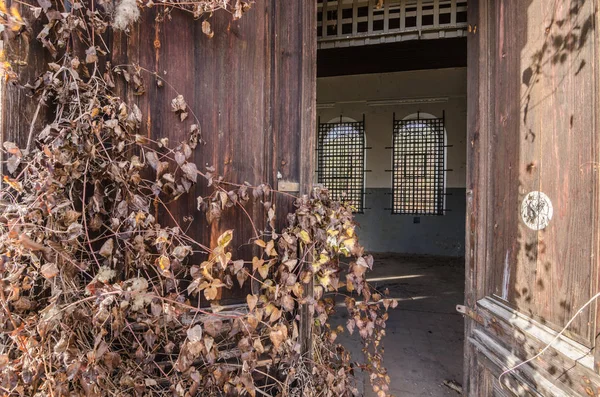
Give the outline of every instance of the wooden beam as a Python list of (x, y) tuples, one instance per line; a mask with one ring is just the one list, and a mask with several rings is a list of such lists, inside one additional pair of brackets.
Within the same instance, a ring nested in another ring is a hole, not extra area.
[[(315, 161), (316, 135), (314, 130), (316, 123), (316, 83), (317, 69), (316, 65), (317, 55), (317, 43), (315, 31), (316, 0), (301, 0), (303, 13), (302, 20), (302, 48), (301, 99), (302, 115), (300, 121), (301, 147), (300, 153), (309, 155), (301, 156), (302, 160), (300, 172), (300, 194), (307, 194), (311, 193), (315, 171)], [(299, 335), (301, 343), (301, 353), (310, 360), (313, 354), (312, 341), (313, 305), (304, 303), (300, 308), (300, 320)], [(305, 287), (305, 297), (312, 297), (314, 288), (313, 280)], [(308, 255), (307, 260), (312, 264), (312, 256)], [(341, 17), (341, 11), (338, 16), (339, 21)]]
[(318, 51), (317, 60), (317, 77), (325, 77), (358, 74), (395, 72), (399, 71), (429, 69), (436, 69), (452, 67), (467, 67), (467, 38), (454, 38), (450, 39), (426, 40), (414, 40), (354, 47), (324, 49)]

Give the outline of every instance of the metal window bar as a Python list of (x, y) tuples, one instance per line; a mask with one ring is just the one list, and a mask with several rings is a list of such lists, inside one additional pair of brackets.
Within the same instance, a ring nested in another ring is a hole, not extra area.
[(353, 207), (353, 211), (357, 213), (364, 213), (365, 179), (365, 123), (363, 115), (363, 121), (355, 122), (345, 122), (340, 116), (340, 122), (322, 124), (319, 119), (318, 130), (317, 161), (317, 181), (327, 187), (334, 199), (347, 202)]
[(444, 215), (445, 165), (445, 114), (442, 118), (428, 119), (417, 118), (408, 120), (396, 120), (394, 115), (393, 129), (392, 200), (392, 214), (419, 215)]

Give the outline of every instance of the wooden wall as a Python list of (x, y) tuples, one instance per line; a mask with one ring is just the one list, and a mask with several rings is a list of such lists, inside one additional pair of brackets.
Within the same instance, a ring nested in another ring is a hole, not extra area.
[[(187, 139), (195, 115), (199, 120), (205, 145), (199, 145), (193, 156), (200, 171), (211, 165), (230, 182), (257, 184), (266, 183), (277, 189), (279, 172), (283, 180), (300, 183), (301, 192), (307, 192), (312, 181), (316, 90), (316, 1), (290, 0), (285, 1), (267, 0), (257, 2), (240, 20), (234, 21), (229, 13), (217, 11), (211, 19), (214, 37), (210, 38), (203, 34), (201, 23), (183, 12), (173, 11), (171, 20), (156, 22), (156, 9), (145, 10), (140, 21), (127, 33), (116, 33), (107, 39), (112, 52), (109, 56), (113, 65), (138, 65), (150, 72), (142, 72), (147, 93), (138, 97), (128, 89), (119, 92), (140, 107), (143, 114), (142, 133), (155, 140), (165, 137), (174, 145)], [(191, 237), (207, 245), (214, 245), (218, 236), (225, 230), (235, 228), (234, 258), (252, 259), (252, 244), (246, 244), (253, 235), (251, 224), (241, 210), (227, 212), (219, 221), (208, 226), (203, 213), (196, 210), (196, 197), (209, 195), (205, 180), (200, 180), (190, 194), (169, 206), (168, 211), (161, 211), (162, 222), (174, 224), (173, 220), (185, 227), (184, 216), (195, 217), (189, 228)], [(37, 103), (15, 87), (8, 87), (3, 99), (2, 136), (4, 140), (14, 140), (23, 146), (29, 131), (29, 125)], [(34, 41), (28, 67), (23, 76), (23, 82), (32, 81), (43, 62), (43, 50)], [(190, 110), (190, 116), (182, 123), (171, 109), (171, 101), (178, 93), (183, 95)], [(291, 199), (278, 199), (278, 214), (283, 218), (293, 208)], [(259, 228), (263, 218), (262, 205), (247, 208)], [(153, 73), (157, 73), (166, 83), (160, 88)]]
[[(129, 92), (130, 99), (137, 102), (145, 117), (142, 128), (151, 139), (166, 137), (174, 143), (185, 139), (193, 120), (192, 114), (184, 123), (177, 122), (177, 116), (170, 111), (170, 102), (176, 95), (171, 86), (183, 95), (189, 107), (199, 119), (205, 145), (199, 146), (194, 155), (199, 171), (210, 165), (228, 181), (256, 185), (266, 183), (278, 188), (278, 173), (282, 180), (299, 183), (305, 193), (312, 182), (315, 108), (316, 102), (316, 39), (315, 2), (296, 0), (283, 2), (273, 0), (256, 2), (240, 20), (234, 21), (227, 12), (216, 13), (211, 20), (214, 37), (210, 38), (203, 34), (201, 24), (185, 14), (174, 11), (172, 20), (161, 23), (154, 22), (155, 12), (145, 12), (141, 22), (127, 35), (116, 35), (113, 43), (115, 64), (137, 64), (160, 75), (169, 83), (159, 88), (151, 76), (146, 74), (148, 93), (136, 98)], [(210, 226), (196, 210), (196, 196), (209, 194), (205, 181), (201, 181), (190, 194), (168, 208), (171, 213), (179, 222), (184, 216), (192, 214), (195, 218), (190, 230), (191, 237), (214, 247), (217, 238), (224, 230), (235, 229), (233, 247), (237, 248), (233, 258), (252, 259), (252, 245), (247, 242), (253, 235), (252, 225), (241, 210), (230, 211)], [(250, 205), (247, 209), (259, 229), (263, 225), (263, 209), (261, 205)], [(293, 209), (293, 200), (280, 197), (277, 201), (278, 215), (282, 218)], [(163, 219), (168, 219), (167, 213), (163, 210)]]

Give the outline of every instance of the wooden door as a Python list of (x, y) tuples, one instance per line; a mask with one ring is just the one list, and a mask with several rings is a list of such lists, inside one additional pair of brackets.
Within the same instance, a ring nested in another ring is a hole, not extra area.
[[(147, 93), (139, 97), (130, 92), (126, 93), (146, 115), (142, 128), (154, 141), (166, 137), (172, 142), (179, 142), (189, 134), (190, 125), (195, 123), (193, 116), (183, 123), (177, 123), (177, 114), (170, 111), (171, 100), (178, 94), (182, 94), (190, 109), (199, 120), (204, 143), (194, 153), (197, 167), (201, 170), (210, 165), (228, 181), (240, 184), (246, 182), (254, 186), (265, 183), (276, 189), (295, 194), (308, 191), (314, 174), (312, 156), (303, 155), (314, 151), (314, 125), (316, 118), (316, 0), (307, 1), (299, 0), (286, 1), (269, 0), (255, 2), (240, 20), (233, 20), (228, 12), (218, 12), (210, 19), (214, 37), (209, 37), (203, 33), (202, 23), (185, 13), (173, 12), (169, 21), (155, 22), (157, 10), (144, 10), (141, 23), (135, 25), (131, 33), (116, 35), (113, 46), (113, 63), (138, 65), (157, 74), (168, 83), (158, 87), (151, 74), (145, 74)], [(246, 215), (242, 210), (225, 212), (218, 221), (209, 224), (196, 209), (196, 197), (208, 195), (212, 190), (202, 181), (193, 187), (193, 191), (163, 212), (163, 222), (174, 218), (179, 222), (190, 215), (196, 218), (188, 230), (191, 238), (213, 247), (222, 232), (228, 229), (235, 229), (233, 246), (238, 248), (233, 257), (252, 258), (253, 245), (247, 243), (254, 235), (254, 225), (260, 231), (264, 226), (264, 212), (261, 205), (249, 203)], [(293, 200), (277, 194), (278, 219), (285, 221), (287, 213), (293, 210)], [(247, 291), (239, 291), (233, 298), (246, 296)]]
[[(313, 177), (314, 128), (316, 117), (316, 0), (262, 0), (254, 3), (241, 19), (233, 20), (229, 12), (216, 12), (210, 20), (215, 36), (209, 37), (203, 33), (202, 22), (194, 19), (190, 14), (174, 10), (166, 20), (157, 22), (158, 8), (144, 9), (140, 22), (133, 25), (129, 33), (115, 33), (106, 39), (111, 49), (107, 58), (113, 65), (132, 71), (139, 68), (145, 92), (141, 96), (135, 87), (120, 87), (119, 94), (138, 106), (143, 114), (141, 131), (154, 141), (166, 138), (174, 145), (187, 139), (192, 124), (199, 122), (203, 142), (193, 154), (198, 169), (204, 171), (206, 166), (214, 166), (216, 174), (224, 176), (226, 181), (240, 184), (247, 182), (256, 187), (263, 183), (295, 195), (309, 190)], [(186, 228), (191, 238), (208, 246), (215, 246), (218, 236), (227, 229), (235, 229), (233, 247), (238, 247), (233, 257), (251, 259), (253, 245), (247, 243), (254, 235), (253, 222), (259, 230), (264, 224), (264, 212), (260, 204), (248, 204), (248, 215), (239, 210), (225, 212), (221, 218), (211, 224), (206, 221), (204, 214), (196, 209), (198, 196), (206, 197), (212, 191), (205, 181), (199, 181), (189, 193), (160, 212), (161, 222)], [(30, 117), (20, 117), (16, 109), (26, 109), (25, 114), (34, 114), (37, 103), (16, 86), (8, 86), (2, 100), (1, 141), (12, 141), (25, 148), (30, 126)], [(37, 41), (32, 40), (27, 66), (21, 73), (22, 83), (32, 82), (48, 60), (44, 58), (47, 53)], [(171, 100), (181, 93), (191, 114), (184, 122), (179, 122), (177, 114), (171, 111)], [(293, 198), (275, 197), (279, 218), (284, 223), (288, 212), (293, 211)], [(224, 290), (222, 304), (241, 298), (245, 302), (246, 291), (229, 292)], [(36, 127), (41, 128), (44, 121), (40, 116)], [(200, 253), (194, 260), (205, 260)]]
[[(468, 85), (468, 146), (466, 302), (466, 350), (464, 392), (469, 396), (539, 395), (546, 396), (600, 395), (600, 350), (594, 348), (599, 336), (598, 304), (595, 300), (577, 315), (561, 336), (556, 337), (570, 319), (599, 291), (599, 142), (599, 79), (598, 0), (534, 0), (512, 1), (470, 0), (469, 4)], [(499, 379), (503, 371), (535, 355), (555, 338), (553, 345), (540, 357)]]

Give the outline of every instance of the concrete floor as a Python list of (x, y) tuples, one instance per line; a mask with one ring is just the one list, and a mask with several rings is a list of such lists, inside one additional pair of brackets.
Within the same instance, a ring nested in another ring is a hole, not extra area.
[[(451, 380), (461, 384), (463, 371), (463, 318), (455, 310), (455, 305), (463, 303), (464, 287), (464, 259), (437, 257), (413, 256), (403, 256), (395, 254), (379, 254), (374, 256), (375, 260), (374, 269), (368, 276), (370, 283), (380, 290), (389, 289), (391, 297), (400, 299), (398, 307), (390, 312), (384, 344), (385, 348), (384, 361), (391, 379), (391, 393), (396, 396), (452, 396), (457, 397), (458, 393), (444, 385), (444, 380)], [(361, 354), (354, 337), (345, 336), (342, 342), (356, 354)], [(368, 380), (364, 386), (365, 396), (373, 396)], [(338, 320), (343, 324), (346, 320), (342, 314)]]

